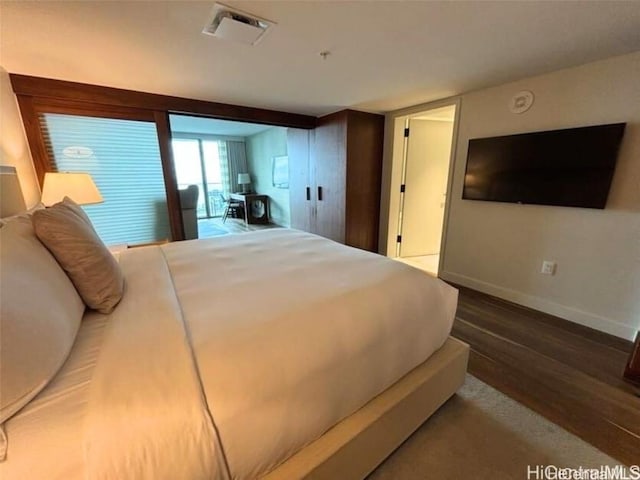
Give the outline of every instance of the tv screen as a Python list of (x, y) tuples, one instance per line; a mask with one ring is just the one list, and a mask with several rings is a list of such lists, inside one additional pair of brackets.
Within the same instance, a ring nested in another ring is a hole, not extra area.
[(469, 144), (463, 193), (463, 199), (532, 204), (592, 208), (605, 208), (621, 141), (624, 133), (625, 123), (611, 124), (486, 138), (470, 139)]

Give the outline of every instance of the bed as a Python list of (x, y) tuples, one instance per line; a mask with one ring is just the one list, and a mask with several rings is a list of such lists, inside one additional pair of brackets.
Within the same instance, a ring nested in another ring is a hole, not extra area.
[(307, 233), (285, 229), (273, 230), (124, 250), (118, 257), (127, 288), (119, 304), (109, 315), (86, 309), (67, 359), (47, 386), (3, 424), (8, 446), (0, 471), (2, 479), (25, 478), (271, 479), (364, 478), (461, 386), (464, 379), (469, 347), (449, 336), (457, 301), (457, 290), (411, 267)]

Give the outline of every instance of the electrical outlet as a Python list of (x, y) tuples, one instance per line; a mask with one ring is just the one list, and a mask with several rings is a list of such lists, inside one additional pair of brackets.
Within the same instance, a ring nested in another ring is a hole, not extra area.
[(540, 272), (543, 274), (550, 275), (554, 275), (556, 270), (556, 262), (552, 261), (548, 261), (546, 260), (542, 262), (542, 267)]

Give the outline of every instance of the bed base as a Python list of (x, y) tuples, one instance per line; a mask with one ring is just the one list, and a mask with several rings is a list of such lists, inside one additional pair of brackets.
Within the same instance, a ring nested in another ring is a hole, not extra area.
[(427, 360), (352, 415), (343, 420), (264, 477), (263, 480), (292, 480), (296, 479), (313, 480), (361, 480), (369, 474), (443, 404), (453, 395), (464, 382), (470, 346), (450, 336), (446, 343)]

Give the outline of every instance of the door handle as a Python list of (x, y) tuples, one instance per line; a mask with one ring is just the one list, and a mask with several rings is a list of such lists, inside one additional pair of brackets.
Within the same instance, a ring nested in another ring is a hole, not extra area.
[(318, 186), (317, 189), (317, 195), (318, 201), (322, 201), (323, 199), (323, 190), (322, 186)]
[(307, 186), (306, 189), (306, 200), (309, 201), (311, 200), (311, 190), (309, 186)]

